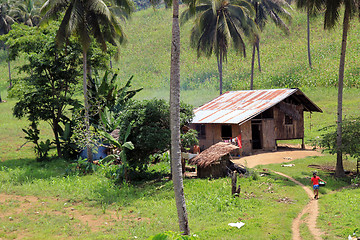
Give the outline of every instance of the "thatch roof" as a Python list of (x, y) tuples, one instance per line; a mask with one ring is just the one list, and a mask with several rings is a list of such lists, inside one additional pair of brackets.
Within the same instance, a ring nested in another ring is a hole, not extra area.
[(222, 157), (228, 154), (232, 151), (236, 149), (238, 149), (238, 147), (229, 143), (220, 142), (214, 145), (213, 145), (199, 154), (199, 155), (189, 160), (189, 164), (193, 164), (198, 166), (201, 167), (205, 167), (209, 166), (217, 161)]

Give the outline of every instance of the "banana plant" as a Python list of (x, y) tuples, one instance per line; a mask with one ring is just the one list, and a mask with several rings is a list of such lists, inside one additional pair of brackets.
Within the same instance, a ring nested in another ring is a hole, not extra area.
[(105, 138), (107, 143), (109, 143), (113, 146), (114, 146), (117, 151), (114, 151), (114, 153), (109, 155), (102, 160), (101, 159), (101, 163), (105, 166), (112, 164), (115, 160), (120, 160), (121, 165), (120, 170), (121, 168), (121, 174), (125, 180), (126, 181), (128, 181), (128, 174), (129, 164), (127, 160), (127, 158), (126, 151), (133, 150), (134, 146), (132, 142), (130, 141), (126, 141), (129, 135), (131, 130), (132, 124), (130, 124), (127, 129), (126, 133), (122, 141), (117, 140), (107, 132), (103, 131), (101, 131), (101, 135)]

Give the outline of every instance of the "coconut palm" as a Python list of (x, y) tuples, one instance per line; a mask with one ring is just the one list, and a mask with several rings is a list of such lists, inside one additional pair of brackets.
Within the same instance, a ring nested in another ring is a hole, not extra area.
[[(10, 29), (11, 29), (11, 25), (15, 22), (13, 18), (11, 17), (9, 13), (11, 8), (9, 1), (7, 1), (5, 2), (0, 4), (0, 35), (1, 35), (9, 33)], [(9, 83), (10, 84), (9, 87), (13, 86), (12, 85), (11, 72), (10, 60), (8, 60), (8, 65)], [(5, 49), (9, 50), (8, 49), (5, 45), (4, 48)]]
[(25, 0), (23, 1), (16, 1), (14, 6), (11, 10), (10, 13), (16, 22), (20, 23), (24, 23), (25, 25), (33, 27), (33, 26), (37, 26), (41, 19), (39, 15), (39, 9), (36, 8), (33, 0)]
[[(85, 117), (85, 123), (87, 139), (87, 143), (90, 143), (89, 109), (89, 103), (87, 91), (87, 73), (89, 69), (87, 65), (87, 53), (90, 46), (92, 35), (96, 40), (104, 52), (107, 48), (107, 42), (117, 46), (125, 41), (125, 36), (122, 28), (117, 18), (104, 1), (100, 0), (47, 0), (41, 8), (41, 13), (44, 14), (41, 24), (45, 24), (52, 19), (56, 19), (62, 12), (65, 12), (58, 30), (56, 37), (56, 39), (59, 45), (63, 44), (71, 35), (76, 34), (83, 49), (83, 87), (84, 95)], [(129, 14), (132, 9), (130, 6), (131, 4), (126, 0), (115, 0), (112, 6), (118, 6), (118, 8)], [(92, 154), (91, 149), (88, 144), (87, 151), (88, 160), (92, 162)]]
[(308, 55), (308, 59), (310, 68), (312, 68), (311, 54), (310, 47), (310, 17), (313, 17), (317, 15), (322, 11), (323, 7), (324, 1), (316, 0), (296, 0), (296, 4), (298, 8), (303, 9), (306, 11), (307, 15), (307, 41)]
[(324, 18), (324, 29), (330, 29), (334, 28), (336, 24), (339, 20), (340, 14), (341, 9), (344, 9), (342, 28), (343, 28), (340, 61), (339, 65), (338, 86), (338, 95), (337, 118), (337, 158), (335, 174), (337, 176), (344, 176), (344, 172), (342, 154), (342, 108), (343, 90), (343, 86), (345, 63), (345, 59), (347, 40), (348, 32), (351, 18), (355, 16), (359, 17), (359, 10), (360, 0), (318, 0), (323, 7), (325, 11)]
[(253, 41), (257, 35), (257, 28), (255, 23), (252, 18), (255, 13), (253, 8), (250, 3), (242, 0), (200, 0), (197, 2), (190, 2), (189, 9), (185, 10), (181, 16), (181, 20), (183, 23), (189, 20), (192, 16), (196, 15), (195, 23), (191, 31), (191, 46), (197, 49), (198, 57), (202, 54), (205, 54), (208, 58), (214, 52), (217, 57), (219, 75), (220, 91), (220, 96), (222, 93), (222, 68), (223, 60), (226, 60), (228, 48), (232, 42), (235, 52), (241, 53), (246, 57), (245, 49), (245, 45), (242, 34), (248, 37)]
[[(284, 8), (285, 6), (290, 7), (288, 3), (284, 0), (249, 0), (253, 6), (256, 14), (255, 17), (255, 22), (258, 26), (261, 32), (263, 30), (269, 18), (281, 29), (287, 34), (289, 33), (289, 29), (284, 20), (290, 20), (291, 16), (289, 12)], [(260, 38), (256, 36), (253, 46), (252, 58), (251, 67), (251, 74), (250, 89), (253, 90), (254, 63), (255, 59), (255, 55), (256, 49), (258, 54), (258, 68), (261, 73), (260, 55), (259, 46), (260, 42)]]
[(14, 22), (14, 20), (10, 15), (9, 13), (10, 9), (10, 4), (7, 0), (7, 2), (3, 3), (0, 4), (0, 35), (6, 34), (10, 31), (11, 27), (11, 26)]
[(177, 209), (179, 226), (181, 232), (186, 235), (189, 235), (190, 233), (185, 200), (182, 173), (181, 157), (180, 138), (180, 40), (179, 11), (179, 0), (173, 0), (172, 36), (171, 53), (170, 83), (170, 119), (171, 141), (171, 166), (173, 183), (174, 187), (175, 199)]

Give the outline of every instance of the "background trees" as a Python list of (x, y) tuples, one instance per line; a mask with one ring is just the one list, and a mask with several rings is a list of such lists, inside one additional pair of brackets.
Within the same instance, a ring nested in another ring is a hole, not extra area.
[[(90, 1), (80, 0), (63, 1), (57, 0), (49, 0), (44, 3), (41, 11), (44, 15), (42, 22), (45, 23), (52, 19), (57, 18), (62, 11), (66, 11), (58, 30), (56, 37), (58, 44), (61, 45), (73, 34), (77, 35), (83, 50), (83, 85), (85, 114), (85, 124), (88, 142), (90, 142), (89, 105), (87, 90), (87, 74), (90, 70), (90, 66), (87, 66), (87, 55), (90, 45), (92, 35), (100, 45), (101, 49), (105, 51), (107, 47), (106, 41), (117, 46), (125, 41), (125, 36), (117, 17), (112, 13), (105, 2), (101, 0), (88, 0)], [(114, 1), (118, 6), (121, 2), (120, 8), (129, 13), (133, 9), (129, 6), (127, 6), (128, 1)], [(90, 161), (92, 161), (92, 155), (91, 148), (87, 145), (87, 155)]]
[[(21, 66), (20, 71), (27, 73), (23, 78), (18, 79), (10, 94), (19, 98), (14, 108), (14, 115), (18, 118), (26, 117), (31, 123), (31, 129), (36, 132), (38, 121), (45, 121), (49, 123), (53, 132), (58, 156), (63, 158), (63, 150), (61, 140), (62, 134), (69, 119), (66, 115), (66, 109), (79, 107), (79, 103), (74, 97), (80, 74), (80, 60), (77, 55), (81, 52), (80, 46), (71, 40), (65, 48), (58, 49), (54, 40), (55, 34), (55, 26), (51, 25), (47, 29), (31, 28), (24, 25), (15, 25), (11, 32), (3, 38), (7, 39), (6, 43), (10, 48), (10, 58), (14, 59), (21, 54), (25, 54), (28, 60)], [(47, 145), (50, 149), (51, 142), (49, 141)], [(46, 154), (42, 156), (44, 161)], [(34, 137), (38, 137), (39, 133)]]
[[(290, 21), (291, 17), (290, 13), (283, 6), (289, 6), (286, 1), (282, 0), (249, 0), (254, 8), (255, 12), (255, 22), (258, 27), (262, 32), (269, 18), (275, 23), (275, 25), (281, 29), (287, 34), (289, 33), (289, 29), (283, 19)], [(253, 48), (251, 66), (251, 71), (250, 88), (252, 91), (253, 87), (254, 67), (255, 55), (256, 49), (258, 54), (258, 68), (261, 73), (260, 56), (260, 52), (259, 48), (260, 42), (260, 36), (256, 35), (255, 40), (253, 44)]]
[(205, 1), (194, 2), (190, 2), (190, 8), (186, 10), (182, 13), (181, 20), (183, 23), (189, 20), (192, 16), (197, 15), (190, 35), (191, 46), (197, 50), (198, 58), (202, 54), (208, 57), (210, 57), (214, 51), (217, 58), (219, 77), (219, 82), (220, 96), (222, 93), (222, 65), (227, 56), (227, 52), (231, 43), (231, 41), (236, 52), (246, 55), (245, 50), (245, 44), (243, 38), (243, 34), (254, 41), (257, 34), (257, 28), (252, 17), (254, 16), (254, 10), (248, 2), (240, 0), (227, 1), (225, 0), (203, 0)]

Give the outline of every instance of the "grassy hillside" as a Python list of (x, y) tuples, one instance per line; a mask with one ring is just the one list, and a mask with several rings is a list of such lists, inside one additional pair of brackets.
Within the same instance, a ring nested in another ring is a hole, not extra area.
[[(340, 53), (341, 33), (341, 23), (333, 31), (323, 31), (323, 16), (311, 20), (311, 44), (313, 69), (309, 68), (307, 57), (306, 24), (306, 14), (293, 10), (291, 12), (293, 19), (290, 25), (290, 35), (286, 35), (270, 21), (262, 34), (260, 42), (262, 73), (255, 68), (254, 89), (286, 87), (312, 88), (317, 87), (336, 87)], [(115, 68), (119, 69), (120, 79), (125, 80), (134, 75), (133, 85), (137, 87), (144, 87), (145, 91), (140, 94), (140, 98), (147, 98), (151, 97), (168, 98), (170, 61), (171, 21), (171, 9), (161, 9), (155, 10), (151, 8), (134, 13), (133, 18), (124, 25), (128, 38), (127, 44), (121, 47), (121, 55), (119, 61), (114, 64)], [(212, 57), (208, 59), (204, 57), (198, 58), (194, 49), (190, 48), (189, 39), (192, 21), (190, 21), (181, 27), (181, 84), (183, 100), (197, 106), (218, 95), (218, 76), (216, 58)], [(246, 58), (235, 54), (233, 50), (229, 51), (227, 61), (224, 65), (223, 76), (224, 90), (249, 89), (251, 54), (251, 44), (247, 41), (247, 54)], [(359, 21), (352, 21), (349, 35), (345, 76), (345, 87), (360, 87), (360, 68), (356, 59), (360, 59), (360, 32), (355, 30), (360, 27)], [(6, 95), (5, 90), (7, 75), (7, 67), (3, 52), (0, 57), (1, 62), (0, 69), (0, 87), (2, 95)], [(13, 69), (13, 78), (18, 74)], [(18, 63), (12, 63), (13, 68)]]
[[(287, 36), (275, 27), (274, 23), (269, 23), (261, 36), (261, 54), (262, 72), (255, 71), (255, 88), (294, 87), (336, 86), (340, 52), (341, 34), (341, 25), (332, 31), (325, 32), (322, 25), (323, 17), (319, 17), (311, 21), (311, 41), (313, 69), (308, 67), (306, 40), (306, 15), (292, 10), (293, 19), (290, 26), (291, 35)], [(169, 83), (170, 40), (171, 36), (171, 10), (158, 10), (148, 9), (148, 10), (135, 13), (131, 21), (127, 23), (126, 30), (128, 37), (128, 44), (121, 49), (122, 55), (120, 60), (116, 65), (120, 70), (122, 78), (126, 78), (130, 75), (135, 75), (135, 83), (146, 88), (167, 88)], [(190, 48), (189, 38), (192, 20), (181, 27), (182, 44), (181, 59), (181, 84), (182, 90), (192, 90), (203, 88), (212, 90), (218, 88), (218, 78), (216, 57), (198, 59), (194, 50)], [(248, 89), (250, 77), (251, 45), (247, 43), (247, 55), (245, 59), (229, 51), (228, 60), (224, 67), (224, 90)], [(359, 65), (355, 60), (359, 58), (360, 50), (360, 34), (356, 29), (360, 27), (358, 21), (353, 21), (348, 41), (347, 62), (345, 81), (345, 86), (360, 86), (359, 79)]]

